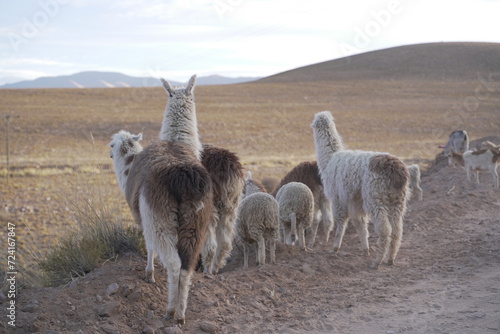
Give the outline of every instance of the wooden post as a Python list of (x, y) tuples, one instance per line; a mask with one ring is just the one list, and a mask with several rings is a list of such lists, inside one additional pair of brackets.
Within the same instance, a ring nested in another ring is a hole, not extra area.
[(6, 176), (7, 186), (9, 185), (10, 169), (10, 163), (9, 144), (9, 137), (10, 119), (13, 118), (17, 118), (20, 116), (8, 115), (4, 115), (3, 118), (5, 119), (6, 123)]

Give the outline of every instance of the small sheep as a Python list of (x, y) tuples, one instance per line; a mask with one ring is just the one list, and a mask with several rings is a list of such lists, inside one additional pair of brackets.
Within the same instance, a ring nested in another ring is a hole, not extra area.
[(423, 192), (420, 186), (421, 180), (421, 176), (419, 167), (416, 163), (411, 165), (407, 166), (408, 172), (409, 170), (410, 178), (409, 188), (410, 190), (412, 195), (416, 193), (418, 193), (419, 202), (423, 200)]
[(278, 237), (279, 225), (279, 211), (278, 202), (269, 194), (268, 194), (259, 187), (259, 183), (251, 179), (251, 172), (246, 179), (243, 194), (243, 198), (238, 207), (236, 223), (236, 232), (237, 238), (243, 246), (244, 264), (244, 268), (248, 268), (248, 260), (249, 248), (251, 244), (257, 243), (257, 250), (256, 254), (257, 264), (261, 265), (265, 264), (265, 245), (267, 240), (270, 251), (270, 262), (275, 264), (275, 248)]
[(478, 150), (476, 151), (467, 151), (463, 154), (452, 152), (448, 153), (448, 160), (450, 166), (460, 165), (464, 168), (467, 174), (467, 180), (470, 181), (470, 171), (474, 171), (476, 174), (476, 181), (479, 185), (479, 171), (484, 170), (490, 171), (493, 176), (493, 186), (497, 188), (499, 187), (499, 181), (497, 171), (496, 172), (497, 167), (500, 163), (500, 153), (495, 150)]
[(314, 213), (314, 198), (311, 190), (305, 184), (298, 182), (291, 182), (282, 186), (276, 195), (279, 206), (279, 214), (280, 222), (284, 229), (284, 238), (286, 244), (292, 244), (295, 240), (298, 231), (298, 242), (300, 247), (305, 250), (310, 250), (306, 247), (304, 230), (312, 224)]

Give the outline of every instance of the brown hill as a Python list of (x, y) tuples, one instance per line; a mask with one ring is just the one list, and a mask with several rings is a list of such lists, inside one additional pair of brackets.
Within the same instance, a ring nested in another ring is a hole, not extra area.
[(423, 79), (446, 80), (477, 80), (477, 74), (495, 74), (500, 77), (500, 43), (467, 43), (433, 43), (404, 46), (369, 52), (348, 57), (324, 62), (302, 67), (260, 79), (256, 83), (308, 82), (313, 81), (329, 81), (365, 79)]
[[(187, 324), (180, 329), (173, 322), (162, 318), (166, 305), (166, 272), (159, 267), (156, 273), (157, 284), (149, 284), (142, 280), (146, 259), (133, 254), (109, 262), (84, 277), (78, 278), (66, 287), (21, 290), (19, 294), (16, 333), (199, 333), (495, 333), (499, 331), (500, 267), (500, 190), (491, 186), (492, 176), (483, 172), (480, 185), (465, 180), (465, 172), (440, 163), (422, 176), (423, 202), (411, 200), (406, 218), (403, 242), (395, 266), (382, 265), (377, 271), (368, 269), (370, 260), (361, 254), (355, 228), (349, 226), (340, 254), (331, 254), (332, 242), (316, 244), (313, 252), (304, 252), (296, 247), (279, 244), (276, 253), (277, 264), (256, 267), (253, 253), (248, 270), (243, 270), (241, 250), (236, 247), (226, 268), (218, 276), (194, 275), (187, 312)], [(376, 240), (371, 236), (370, 245), (375, 248)], [(0, 333), (9, 329), (0, 323)], [(500, 142), (500, 137), (489, 137), (496, 142)], [(483, 138), (471, 143), (473, 148)]]

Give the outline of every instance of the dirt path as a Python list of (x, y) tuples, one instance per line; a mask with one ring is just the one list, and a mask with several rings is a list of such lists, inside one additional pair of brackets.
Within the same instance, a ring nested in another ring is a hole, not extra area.
[[(450, 333), (500, 333), (500, 190), (491, 188), (491, 174), (481, 173), (481, 184), (466, 183), (465, 172), (447, 167), (444, 160), (422, 176), (423, 202), (412, 201), (405, 222), (404, 240), (395, 266), (382, 265), (377, 271), (368, 269), (369, 259), (361, 255), (355, 230), (349, 227), (340, 254), (331, 254), (331, 242), (327, 245), (317, 244), (313, 253), (305, 253), (291, 246), (279, 245), (277, 252), (277, 264), (257, 267), (252, 255), (249, 270), (242, 270), (242, 252), (236, 248), (226, 268), (216, 278), (196, 273), (193, 283), (187, 313), (187, 324), (180, 329), (174, 327), (174, 322), (161, 319), (166, 301), (165, 272), (158, 267), (156, 285), (147, 284), (142, 279), (146, 260), (134, 254), (105, 265), (67, 287), (23, 290), (19, 302), (21, 310), (18, 317), (18, 333), (203, 333)], [(118, 283), (118, 291), (108, 297), (104, 292), (111, 283)], [(39, 302), (33, 308), (26, 308), (35, 301)], [(376, 245), (371, 236), (370, 245)]]

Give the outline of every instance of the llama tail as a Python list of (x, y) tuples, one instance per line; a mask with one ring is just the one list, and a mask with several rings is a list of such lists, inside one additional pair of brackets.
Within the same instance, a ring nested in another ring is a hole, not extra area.
[(210, 176), (206, 170), (200, 165), (186, 164), (175, 166), (168, 171), (170, 177), (166, 178), (167, 181), (166, 186), (169, 193), (178, 203), (180, 203), (188, 201), (192, 203), (198, 203), (197, 209), (200, 210), (202, 198), (208, 193), (212, 193), (212, 182)]
[(207, 232), (213, 210), (212, 186), (210, 177), (207, 171), (201, 166), (178, 166), (175, 179), (169, 178), (170, 182), (167, 186), (170, 193), (179, 203), (177, 213), (178, 217), (178, 237), (177, 248), (179, 256), (181, 260), (181, 269), (185, 269), (189, 272), (193, 270), (196, 265), (207, 234)]
[(410, 177), (409, 173), (403, 162), (397, 158), (393, 156), (385, 154), (374, 155), (370, 160), (369, 165), (369, 169), (373, 172), (384, 177), (386, 181), (387, 186), (392, 189), (396, 190), (400, 190), (404, 188), (408, 185)]

